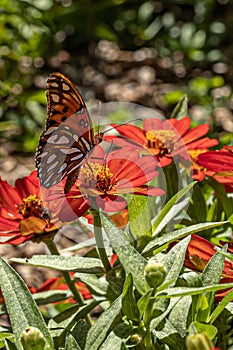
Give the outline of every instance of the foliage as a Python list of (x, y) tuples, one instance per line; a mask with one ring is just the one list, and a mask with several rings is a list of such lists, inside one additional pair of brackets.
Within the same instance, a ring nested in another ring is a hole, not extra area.
[[(85, 67), (93, 67), (93, 72), (102, 79), (96, 86), (96, 97), (102, 99), (108, 98), (101, 92), (106, 79), (113, 79), (105, 70), (105, 60), (109, 60), (118, 66), (114, 51), (105, 57), (98, 56), (98, 43), (104, 47), (106, 40), (114, 42), (123, 50), (132, 50), (138, 58), (130, 62), (136, 67), (142, 59), (143, 66), (152, 64), (152, 68), (157, 74), (156, 84), (164, 83), (177, 84), (177, 88), (165, 96), (166, 103), (174, 105), (184, 93), (188, 93), (190, 105), (197, 104), (202, 105), (204, 117), (211, 115), (216, 107), (227, 105), (230, 109), (231, 86), (232, 80), (230, 64), (232, 60), (231, 35), (231, 18), (232, 2), (219, 3), (213, 0), (204, 3), (199, 0), (189, 2), (177, 1), (135, 1), (133, 8), (131, 1), (106, 0), (99, 3), (92, 1), (30, 1), (2, 0), (1, 5), (1, 25), (0, 44), (1, 62), (0, 66), (1, 88), (0, 128), (1, 136), (12, 141), (12, 150), (34, 152), (45, 115), (45, 97), (44, 93), (45, 81), (49, 71), (62, 71), (71, 74), (74, 80), (85, 85), (93, 84), (85, 74)], [(151, 48), (149, 56), (141, 48)], [(127, 68), (126, 61), (119, 73)]]
[[(181, 152), (171, 152), (172, 158), (165, 158), (160, 141), (153, 149), (163, 169), (167, 184), (166, 203), (152, 195), (162, 196), (163, 192), (155, 191), (153, 178), (146, 190), (137, 179), (137, 192), (140, 184), (144, 190), (144, 196), (122, 192), (129, 220), (123, 224), (124, 215), (122, 211), (116, 214), (118, 218), (116, 226), (112, 215), (96, 208), (89, 208), (89, 224), (94, 230), (96, 246), (92, 238), (62, 253), (73, 252), (72, 256), (60, 255), (53, 239), (58, 230), (59, 204), (62, 200), (60, 192), (58, 203), (54, 195), (45, 203), (56, 207), (56, 217), (43, 209), (44, 202), (40, 199), (39, 183), (35, 172), (26, 178), (17, 181), (17, 187), (13, 187), (1, 180), (0, 185), (1, 206), (0, 235), (13, 237), (4, 243), (20, 244), (28, 240), (36, 242), (44, 241), (52, 255), (35, 255), (31, 259), (11, 258), (11, 262), (33, 266), (38, 266), (59, 271), (64, 276), (47, 282), (38, 290), (27, 287), (23, 280), (4, 259), (0, 258), (0, 285), (5, 304), (1, 307), (1, 313), (9, 315), (11, 327), (1, 327), (0, 347), (12, 349), (79, 349), (83, 350), (132, 349), (189, 349), (198, 348), (213, 349), (215, 345), (223, 350), (232, 344), (233, 261), (230, 234), (232, 227), (232, 173), (232, 147), (216, 151), (208, 151), (208, 147), (216, 141), (203, 136), (206, 124), (189, 129), (189, 118), (178, 119), (172, 118), (173, 126), (178, 129), (191, 155), (193, 142), (204, 148), (200, 154), (199, 164), (209, 155), (215, 155), (214, 164), (209, 157), (205, 169), (200, 167), (192, 176), (197, 177), (205, 171), (205, 181), (192, 182), (177, 189), (174, 162), (180, 160)], [(105, 192), (98, 192), (103, 201), (108, 195), (107, 166), (111, 167), (112, 153), (118, 160), (122, 152), (116, 148), (104, 157)], [(175, 109), (173, 115), (179, 118), (188, 102), (184, 98)], [(155, 118), (144, 122), (144, 128), (154, 123), (167, 128), (168, 122), (159, 121)], [(92, 184), (89, 180), (89, 188), (84, 200), (90, 198), (94, 204), (96, 195), (91, 189)], [(80, 205), (79, 197), (72, 196), (72, 189), (65, 199), (66, 204), (74, 200)], [(117, 127), (119, 133), (126, 133), (132, 129), (130, 124)], [(91, 155), (89, 155), (88, 167), (93, 169), (88, 176), (95, 176)], [(131, 179), (129, 162), (119, 163), (128, 165), (124, 180)], [(126, 140), (116, 136), (110, 140), (118, 145)], [(83, 247), (91, 248), (82, 256), (78, 255)], [(153, 164), (148, 155), (141, 155), (138, 159), (144, 159)], [(136, 135), (142, 133), (142, 129), (133, 126)], [(37, 187), (37, 195), (27, 195)], [(182, 174), (183, 159), (177, 173)], [(72, 221), (67, 210), (66, 222)], [(98, 315), (93, 313), (99, 307)], [(123, 152), (127, 155), (127, 145)], [(114, 200), (112, 195), (107, 200)], [(185, 122), (188, 129), (184, 131)], [(193, 166), (199, 161), (197, 157)], [(60, 283), (63, 277), (63, 288)], [(100, 185), (96, 181), (95, 188)]]

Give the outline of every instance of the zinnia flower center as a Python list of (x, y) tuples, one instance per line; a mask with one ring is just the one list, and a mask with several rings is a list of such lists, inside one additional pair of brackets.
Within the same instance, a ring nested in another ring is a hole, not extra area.
[(37, 194), (33, 195), (30, 195), (26, 198), (23, 199), (23, 203), (17, 205), (18, 207), (19, 213), (25, 218), (32, 216), (40, 218), (46, 222), (47, 226), (49, 226), (50, 222), (50, 215), (47, 209), (42, 205), (42, 201), (38, 198)]
[(83, 188), (90, 189), (95, 189), (100, 192), (105, 193), (109, 192), (110, 191), (115, 190), (115, 186), (116, 186), (118, 181), (117, 179), (107, 166), (106, 164), (102, 165), (101, 165), (97, 163), (87, 163), (82, 169), (80, 173), (79, 180), (80, 184)]
[(201, 149), (197, 149), (195, 150), (189, 150), (188, 152), (193, 161), (196, 161), (199, 155), (206, 152), (206, 150)]
[(146, 136), (145, 147), (150, 149), (150, 150), (154, 155), (158, 155), (162, 156), (166, 154), (170, 154), (175, 140), (175, 135), (174, 131), (170, 130), (165, 130), (161, 129), (163, 130), (151, 130), (146, 133)]

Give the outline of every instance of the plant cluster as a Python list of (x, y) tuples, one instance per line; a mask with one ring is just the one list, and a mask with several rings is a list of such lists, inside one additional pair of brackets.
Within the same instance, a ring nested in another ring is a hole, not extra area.
[[(144, 350), (161, 349), (216, 349), (227, 350), (232, 345), (233, 283), (232, 213), (233, 167), (233, 145), (217, 149), (218, 141), (208, 136), (209, 126), (205, 123), (192, 128), (190, 117), (182, 117), (188, 108), (184, 98), (176, 108), (170, 119), (147, 118), (137, 126), (132, 124), (112, 125), (115, 130), (113, 135), (105, 134), (103, 142), (95, 146), (92, 152), (85, 158), (74, 185), (68, 193), (64, 193), (65, 179), (47, 189), (40, 185), (36, 170), (26, 177), (16, 181), (15, 187), (0, 179), (0, 228), (1, 244), (19, 245), (28, 241), (45, 243), (52, 255), (36, 255), (29, 259), (17, 258), (10, 259), (15, 263), (48, 268), (60, 271), (62, 277), (49, 279), (38, 289), (25, 285), (24, 281), (4, 259), (0, 258), (1, 315), (9, 315), (9, 327), (1, 327), (0, 346), (9, 349), (77, 349), (83, 350), (132, 349)], [(54, 239), (59, 229), (69, 223), (81, 222), (83, 230), (90, 229), (96, 238), (91, 237), (84, 242), (59, 252)], [(87, 247), (86, 254), (80, 256), (79, 250)], [(66, 252), (73, 252), (71, 257)]]

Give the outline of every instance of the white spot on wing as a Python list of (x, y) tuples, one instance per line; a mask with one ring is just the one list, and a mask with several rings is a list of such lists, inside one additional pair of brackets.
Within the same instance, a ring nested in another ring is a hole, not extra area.
[(83, 142), (85, 145), (87, 149), (87, 151), (90, 151), (91, 148), (89, 144), (84, 137), (80, 136), (80, 138)]
[(59, 95), (55, 94), (51, 94), (51, 99), (52, 99), (54, 103), (58, 103), (60, 99)]
[(66, 168), (67, 167), (67, 163), (66, 163), (62, 164), (62, 165), (58, 171), (58, 174), (62, 173)]
[(58, 162), (59, 161), (54, 162), (47, 170), (47, 172), (49, 172), (57, 166)]
[(67, 155), (68, 154), (70, 154), (78, 152), (79, 151), (75, 148), (66, 149), (62, 148), (64, 149), (60, 149), (60, 152)]
[(54, 154), (53, 154), (48, 158), (47, 163), (48, 164), (49, 164), (55, 160), (56, 159), (56, 155)]

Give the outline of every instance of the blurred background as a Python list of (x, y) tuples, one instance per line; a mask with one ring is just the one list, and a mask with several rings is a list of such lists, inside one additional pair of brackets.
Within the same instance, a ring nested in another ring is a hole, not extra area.
[[(11, 170), (16, 164), (9, 162), (9, 156), (25, 155), (33, 158), (39, 136), (44, 127), (46, 115), (46, 100), (45, 93), (46, 79), (51, 72), (58, 71), (68, 74), (74, 83), (78, 85), (87, 104), (93, 105), (98, 100), (103, 102), (112, 101), (127, 101), (158, 109), (167, 117), (183, 95), (187, 93), (189, 104), (189, 114), (193, 119), (193, 123), (208, 122), (212, 127), (212, 133), (218, 133), (221, 143), (232, 143), (233, 119), (232, 115), (233, 105), (232, 93), (233, 71), (233, 2), (228, 0), (166, 0), (160, 1), (122, 0), (72, 0), (1, 0), (0, 12), (0, 156), (3, 160), (0, 170), (0, 175)], [(30, 160), (29, 167), (34, 167), (34, 162)]]
[[(233, 144), (233, 100), (232, 96), (233, 76), (233, 1), (227, 0), (100, 0), (0, 0), (0, 176), (12, 184), (16, 178), (28, 175), (35, 167), (34, 156), (39, 137), (45, 125), (46, 113), (46, 80), (49, 74), (56, 71), (68, 74), (74, 83), (78, 85), (85, 100), (89, 106), (99, 101), (106, 102), (110, 101), (131, 102), (157, 109), (168, 119), (178, 101), (186, 94), (188, 98), (188, 113), (193, 121), (193, 126), (203, 122), (211, 124), (211, 136), (220, 138), (220, 146)], [(38, 285), (46, 278), (43, 269), (35, 274), (32, 268), (27, 269), (23, 265), (17, 269), (31, 284)], [(22, 256), (19, 246), (1, 245), (1, 254), (9, 256)], [(63, 231), (73, 242), (82, 239), (72, 227)], [(44, 245), (35, 246), (29, 241), (37, 253), (44, 254)], [(67, 242), (60, 239), (59, 246), (66, 246)], [(31, 256), (31, 251), (25, 251), (24, 256)]]

